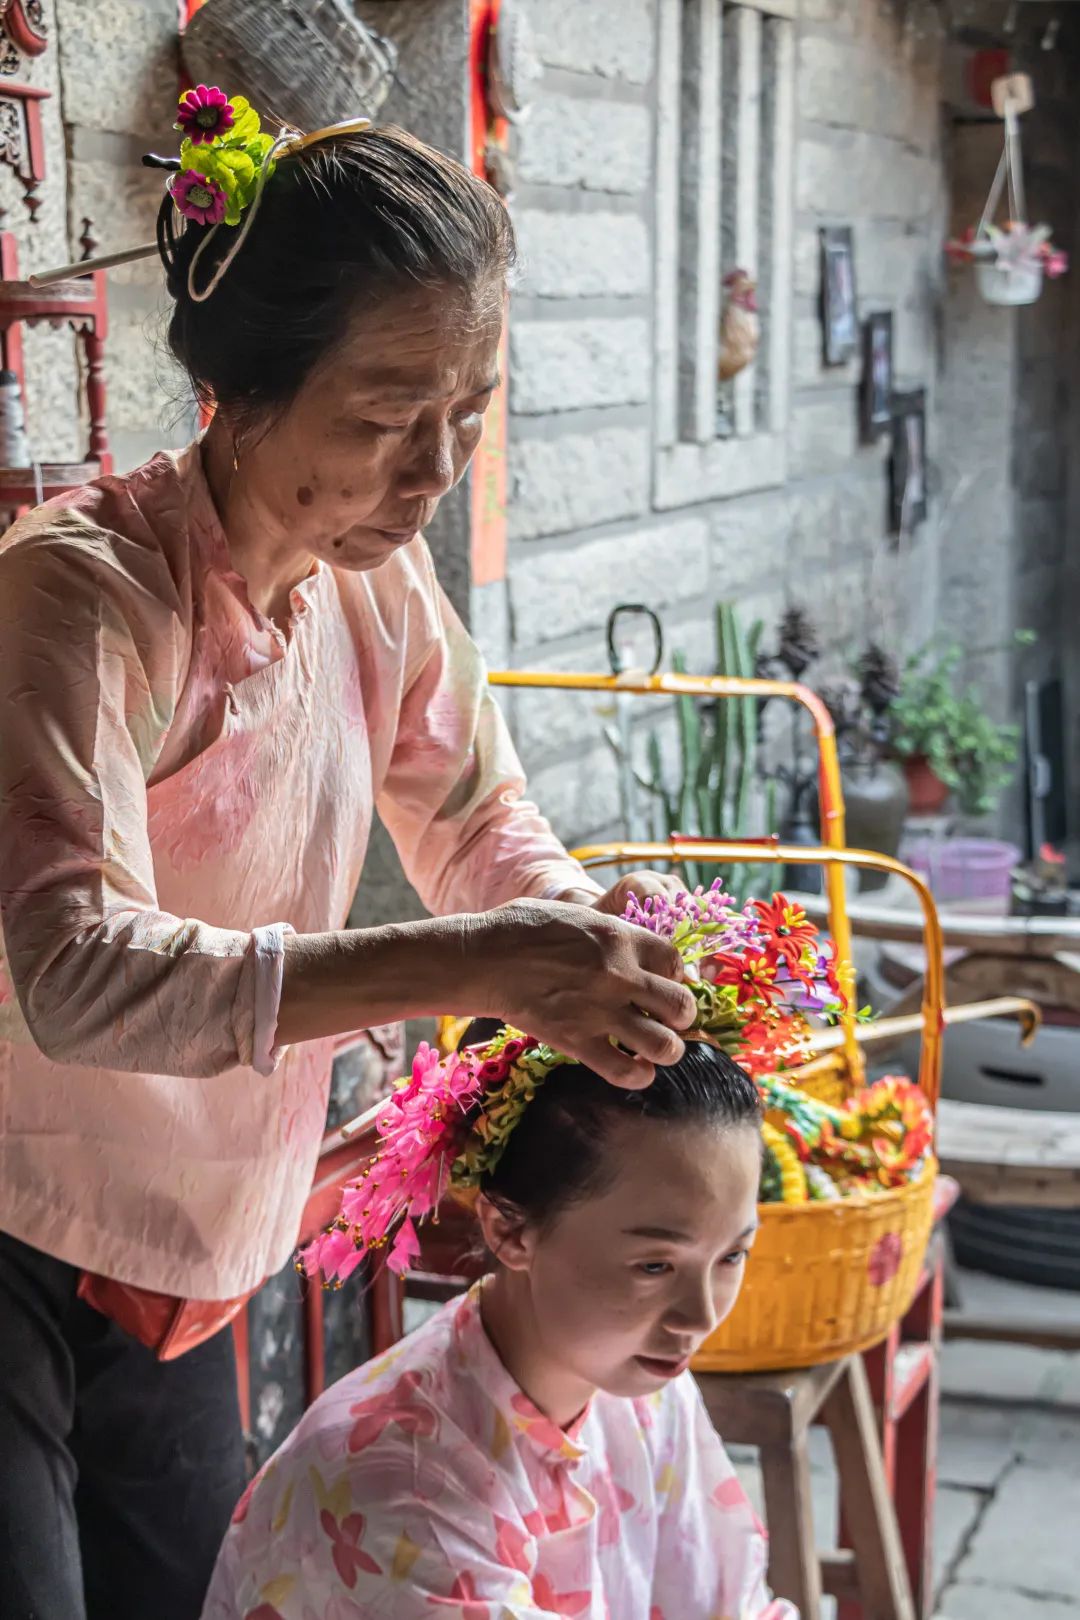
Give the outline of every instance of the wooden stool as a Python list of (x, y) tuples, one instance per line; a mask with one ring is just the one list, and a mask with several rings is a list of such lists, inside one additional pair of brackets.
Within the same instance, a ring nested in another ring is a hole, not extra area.
[[(769, 1582), (775, 1594), (797, 1604), (802, 1620), (819, 1620), (823, 1591), (860, 1606), (866, 1620), (915, 1620), (916, 1612), (883, 1460), (876, 1413), (862, 1357), (855, 1355), (823, 1366), (789, 1373), (736, 1375), (700, 1374), (697, 1380), (712, 1422), (725, 1440), (759, 1449), (770, 1538)], [(850, 1548), (819, 1555), (814, 1536), (808, 1445), (808, 1428), (821, 1421), (829, 1429), (839, 1477), (841, 1508)]]

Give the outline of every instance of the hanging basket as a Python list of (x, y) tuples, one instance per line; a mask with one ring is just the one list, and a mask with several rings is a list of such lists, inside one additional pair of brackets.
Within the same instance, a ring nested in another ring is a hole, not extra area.
[(1002, 306), (1020, 306), (1034, 304), (1042, 293), (1044, 278), (1043, 265), (1014, 265), (998, 262), (977, 262), (974, 267), (979, 292), (987, 304)]
[(286, 4), (281, 0), (205, 0), (183, 34), (181, 45), (185, 68), (195, 82), (220, 85), (230, 94), (242, 94), (257, 108), (265, 122), (280, 121), (305, 132), (359, 116), (375, 117), (390, 91), (397, 65), (397, 47), (361, 22), (348, 0), (306, 0), (303, 5)]
[[(1020, 77), (995, 81), (995, 106), (1003, 117), (1005, 130), (1004, 146), (979, 223), (958, 240), (949, 241), (946, 251), (955, 261), (973, 265), (978, 289), (985, 302), (994, 306), (1013, 307), (1035, 304), (1042, 292), (1045, 278), (1064, 274), (1068, 266), (1068, 256), (1051, 245), (1049, 226), (1027, 224), (1019, 115), (1034, 105), (1029, 82)], [(1007, 196), (1008, 216), (1003, 229), (994, 224), (1003, 196)]]

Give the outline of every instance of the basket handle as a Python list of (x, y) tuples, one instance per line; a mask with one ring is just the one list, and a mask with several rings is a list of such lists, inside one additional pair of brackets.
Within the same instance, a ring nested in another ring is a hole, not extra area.
[[(851, 866), (898, 875), (912, 886), (922, 907), (927, 964), (921, 1012), (922, 1026), (919, 1083), (935, 1111), (940, 1090), (941, 1042), (944, 1025), (944, 976), (942, 934), (936, 906), (929, 888), (918, 875), (895, 859), (875, 852), (818, 847), (775, 845), (743, 841), (693, 841), (694, 855), (723, 864), (739, 864), (752, 861), (774, 864), (821, 865), (838, 879), (842, 890), (844, 869)], [(676, 861), (686, 853), (686, 841), (644, 843), (608, 843), (580, 847), (572, 853), (586, 867)], [(846, 1007), (845, 1055), (852, 1078), (861, 1079), (865, 1067), (854, 1029), (854, 1008)], [(850, 962), (850, 935), (847, 952), (842, 949), (833, 927), (839, 957)], [(859, 1055), (857, 1064), (852, 1066), (849, 1054), (849, 1038)]]
[[(834, 851), (842, 851), (846, 843), (845, 816), (834, 725), (827, 706), (813, 690), (799, 682), (724, 676), (697, 676), (680, 673), (605, 675), (592, 673), (515, 670), (490, 672), (489, 683), (496, 687), (557, 690), (585, 690), (673, 696), (781, 698), (801, 705), (810, 716), (818, 749), (818, 777), (821, 844)], [(823, 863), (831, 929), (840, 961), (852, 960), (852, 944), (843, 871), (839, 865)], [(848, 1007), (842, 1016), (845, 1054), (853, 1078), (861, 1078), (865, 1070), (864, 1058), (855, 1034), (854, 1010)], [(757, 845), (751, 858), (760, 858)]]

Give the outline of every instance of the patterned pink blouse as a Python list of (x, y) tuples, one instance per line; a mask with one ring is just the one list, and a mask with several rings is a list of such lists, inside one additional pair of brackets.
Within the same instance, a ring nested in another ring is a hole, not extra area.
[(647, 1399), (634, 1401), (599, 1393), (570, 1430), (562, 1431), (540, 1413), (512, 1380), (484, 1332), (475, 1289), (451, 1303), (390, 1353), (346, 1376), (321, 1397), (243, 1495), (218, 1560), (201, 1620), (539, 1620), (557, 1615), (582, 1620), (799, 1620), (790, 1603), (771, 1599), (764, 1583), (766, 1540), (688, 1373)]
[(274, 1050), (285, 932), (337, 929), (347, 922), (376, 805), (424, 902), (434, 913), (485, 909), (517, 895), (555, 895), (584, 877), (522, 792), (522, 774), (475, 648), (438, 587), (427, 547), (419, 537), (372, 573), (318, 567), (294, 590), (288, 635), (255, 611), (231, 562), (196, 445), (179, 455), (161, 454), (129, 476), (97, 482), (20, 520), (0, 544), (0, 1229), (78, 1266), (151, 1289), (210, 1300), (238, 1295), (284, 1264), (294, 1243), (324, 1124), (333, 1042)]

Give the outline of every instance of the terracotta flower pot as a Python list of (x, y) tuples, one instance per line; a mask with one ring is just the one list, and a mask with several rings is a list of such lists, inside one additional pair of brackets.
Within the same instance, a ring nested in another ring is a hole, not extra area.
[(918, 755), (904, 759), (903, 767), (909, 790), (909, 813), (913, 815), (926, 815), (938, 813), (943, 809), (949, 796), (950, 789), (935, 773), (924, 756)]

